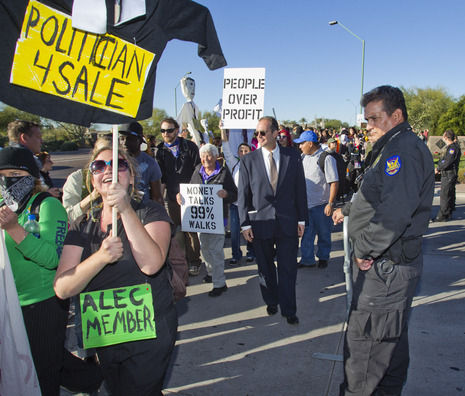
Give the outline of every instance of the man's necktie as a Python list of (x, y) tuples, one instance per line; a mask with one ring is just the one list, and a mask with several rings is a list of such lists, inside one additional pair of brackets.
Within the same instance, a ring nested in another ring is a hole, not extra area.
[(272, 153), (269, 153), (270, 173), (270, 181), (273, 191), (273, 193), (276, 193), (277, 184), (278, 180), (278, 176), (276, 164), (274, 160), (273, 155)]

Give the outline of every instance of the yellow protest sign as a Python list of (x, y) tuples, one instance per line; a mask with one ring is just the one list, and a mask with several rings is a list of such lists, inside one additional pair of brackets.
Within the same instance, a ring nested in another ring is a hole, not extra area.
[(110, 34), (99, 35), (75, 29), (71, 27), (71, 17), (34, 0), (31, 0), (27, 8), (20, 37), (17, 42), (10, 79), (11, 83), (67, 99), (132, 117), (136, 116), (147, 76), (155, 54)]

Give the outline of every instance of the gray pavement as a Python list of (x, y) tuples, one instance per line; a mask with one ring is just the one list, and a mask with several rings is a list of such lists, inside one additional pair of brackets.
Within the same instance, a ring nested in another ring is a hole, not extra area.
[[(346, 312), (344, 276), (342, 271), (343, 257), (342, 233), (339, 227), (333, 234), (333, 251), (328, 269), (299, 269), (297, 284), (298, 315), (301, 323), (295, 327), (288, 325), (282, 316), (268, 316), (261, 299), (255, 265), (244, 264), (238, 268), (225, 267), (229, 290), (217, 299), (206, 296), (212, 286), (200, 283), (204, 273), (191, 279), (187, 299), (178, 304), (179, 314), (179, 337), (165, 393), (176, 395), (243, 395), (251, 396), (280, 395), (337, 396), (339, 384), (343, 379), (342, 362), (317, 359), (314, 354), (341, 355)], [(410, 324), (411, 361), (409, 375), (403, 394), (407, 396), (434, 396), (465, 395), (465, 185), (460, 185), (457, 190), (457, 209), (451, 222), (432, 224), (425, 238), (424, 253), (424, 273), (415, 299)], [(433, 212), (437, 212), (439, 201), (437, 184)], [(225, 248), (227, 259), (231, 249)]]
[[(229, 290), (218, 298), (207, 297), (212, 284), (203, 284), (204, 268), (199, 276), (190, 278), (188, 297), (177, 304), (179, 315), (179, 334), (164, 393), (168, 395), (193, 396), (226, 395), (263, 396), (267, 395), (337, 396), (339, 384), (343, 377), (341, 361), (316, 358), (322, 354), (337, 358), (342, 352), (343, 336), (346, 314), (346, 293), (342, 269), (343, 261), (342, 227), (338, 226), (333, 233), (333, 249), (329, 266), (325, 269), (299, 269), (297, 283), (298, 326), (290, 326), (280, 315), (268, 316), (260, 295), (256, 265), (243, 262), (239, 267), (225, 266)], [(457, 188), (457, 208), (452, 221), (431, 224), (424, 243), (424, 273), (414, 301), (410, 324), (410, 340), (411, 360), (408, 380), (403, 392), (403, 396), (434, 396), (465, 395), (465, 184)], [(433, 212), (437, 212), (439, 201), (437, 184)], [(226, 259), (230, 258), (230, 247), (225, 247)]]

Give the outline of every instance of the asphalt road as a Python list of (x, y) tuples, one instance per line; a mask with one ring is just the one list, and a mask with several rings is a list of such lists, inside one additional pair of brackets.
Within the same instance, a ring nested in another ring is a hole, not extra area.
[(51, 157), (54, 164), (52, 171), (50, 173), (55, 185), (56, 186), (61, 188), (65, 182), (69, 174), (76, 170), (81, 168), (85, 166), (89, 158), (89, 156), (91, 151), (90, 147), (85, 149), (81, 149), (77, 151), (65, 152), (57, 152), (51, 153)]
[[(179, 319), (178, 338), (166, 382), (164, 395), (195, 396), (258, 396), (279, 395), (302, 396), (336, 396), (343, 377), (342, 364), (337, 358), (342, 352), (344, 323), (346, 315), (346, 297), (342, 267), (343, 257), (341, 227), (334, 229), (332, 236), (333, 244), (330, 263), (327, 269), (303, 269), (298, 271), (297, 288), (297, 302), (300, 325), (291, 327), (278, 315), (268, 316), (260, 296), (256, 263), (243, 263), (238, 267), (224, 266), (229, 288), (228, 292), (215, 300), (207, 296), (212, 284), (201, 283), (206, 270), (196, 277), (191, 277), (186, 297), (177, 304)], [(465, 314), (465, 243), (463, 238), (465, 226), (465, 185), (457, 185), (457, 208), (452, 221), (445, 223), (432, 223), (424, 239), (424, 273), (414, 300), (409, 332), (411, 357), (409, 377), (403, 392), (405, 396), (436, 396), (463, 395), (465, 389), (463, 348), (465, 335), (463, 326)], [(61, 186), (70, 172), (86, 165), (90, 149), (75, 152), (51, 154), (56, 166), (51, 176)], [(433, 215), (437, 213), (439, 202), (439, 183), (436, 183)], [(230, 240), (226, 239), (225, 258), (231, 258)], [(61, 396), (72, 395), (62, 390)], [(98, 395), (105, 396), (106, 392), (101, 390)]]

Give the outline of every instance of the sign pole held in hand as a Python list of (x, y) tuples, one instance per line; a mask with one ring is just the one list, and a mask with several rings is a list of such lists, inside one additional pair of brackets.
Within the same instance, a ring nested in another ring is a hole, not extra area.
[[(118, 183), (118, 156), (119, 140), (118, 125), (112, 125), (112, 138), (113, 136), (112, 145), (113, 150), (112, 163), (112, 184)], [(117, 214), (118, 214), (117, 210), (114, 206), (112, 209), (112, 236), (117, 236)]]

